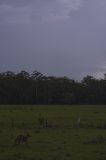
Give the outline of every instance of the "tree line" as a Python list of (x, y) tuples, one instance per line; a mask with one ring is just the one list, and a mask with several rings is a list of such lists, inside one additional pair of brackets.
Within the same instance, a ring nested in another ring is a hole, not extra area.
[(41, 73), (37, 71), (35, 71), (31, 74), (25, 71), (21, 71), (21, 72), (16, 74), (16, 73), (9, 71), (1, 73), (0, 74), (0, 104), (106, 104), (106, 80), (104, 79), (96, 79), (93, 77), (88, 75), (82, 79), (83, 80), (79, 82), (74, 80), (67, 77), (46, 76)]

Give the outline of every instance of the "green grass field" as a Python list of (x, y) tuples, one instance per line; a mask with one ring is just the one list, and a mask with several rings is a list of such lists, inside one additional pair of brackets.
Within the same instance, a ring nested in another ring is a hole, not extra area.
[[(66, 105), (60, 106), (48, 106), (0, 106), (0, 160), (106, 160), (106, 106), (64, 106)], [(20, 134), (25, 134), (28, 133), (32, 136), (29, 140), (27, 146), (26, 144), (14, 145), (15, 138)]]

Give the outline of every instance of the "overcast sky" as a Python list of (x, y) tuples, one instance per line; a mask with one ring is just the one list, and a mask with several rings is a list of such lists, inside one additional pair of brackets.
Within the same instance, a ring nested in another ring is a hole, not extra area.
[(9, 70), (17, 72), (24, 70), (31, 72), (37, 70), (47, 75), (63, 76), (67, 76), (71, 78), (78, 79), (82, 78), (88, 74), (93, 75), (97, 77), (103, 77), (103, 75), (106, 71), (106, 0), (0, 0), (0, 72), (3, 72)]

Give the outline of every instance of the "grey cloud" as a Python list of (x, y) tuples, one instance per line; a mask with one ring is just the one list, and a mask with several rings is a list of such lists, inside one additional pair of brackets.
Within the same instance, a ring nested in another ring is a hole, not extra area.
[(32, 71), (35, 69), (49, 75), (69, 76), (73, 78), (79, 79), (88, 74), (91, 74), (97, 76), (101, 76), (105, 72), (106, 46), (105, 44), (106, 40), (106, 17), (105, 19), (106, 11), (106, 0), (83, 0), (79, 1), (75, 0), (34, 0), (0, 0), (0, 25), (0, 44), (0, 71), (9, 70), (15, 70), (15, 71), (23, 69), (30, 71)]
[(33, 2), (33, 0), (28, 1), (30, 0), (0, 0), (0, 4), (3, 5), (4, 4), (18, 6), (24, 6), (30, 4), (30, 2)]
[[(10, 0), (12, 1), (3, 1), (5, 2), (4, 4), (2, 0), (2, 2), (0, 6), (0, 21), (6, 23), (25, 23), (25, 22), (28, 23), (32, 21), (36, 20), (36, 18), (38, 18), (45, 21), (53, 21), (62, 20), (66, 19), (70, 17), (70, 12), (74, 11), (78, 9), (80, 5), (83, 0), (59, 0), (49, 1), (47, 0), (39, 2), (38, 0), (36, 1), (30, 1), (30, 3), (29, 4), (27, 0), (25, 4), (25, 0), (21, 1), (22, 2), (15, 0), (14, 1)], [(17, 5), (19, 4), (24, 4), (22, 5)]]
[(11, 23), (9, 24), (13, 23), (17, 23), (15, 24), (20, 23), (30, 23), (30, 14), (29, 14), (31, 11), (30, 7), (25, 6), (23, 7), (16, 7), (12, 5), (5, 4), (1, 4), (3, 5), (0, 5), (0, 24)]

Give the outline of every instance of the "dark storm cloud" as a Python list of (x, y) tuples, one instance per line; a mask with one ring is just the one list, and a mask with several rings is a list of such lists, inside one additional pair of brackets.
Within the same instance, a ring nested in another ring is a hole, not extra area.
[(87, 74), (93, 74), (97, 76), (101, 76), (105, 71), (106, 65), (105, 61), (106, 55), (106, 48), (105, 44), (106, 38), (106, 21), (105, 17), (106, 13), (106, 4), (105, 0), (54, 0), (5, 0), (1, 0), (0, 3), (0, 65), (1, 71), (8, 70), (15, 70), (15, 71), (23, 69), (30, 71), (36, 69), (44, 73), (51, 75), (64, 75), (79, 79), (81, 77)]

